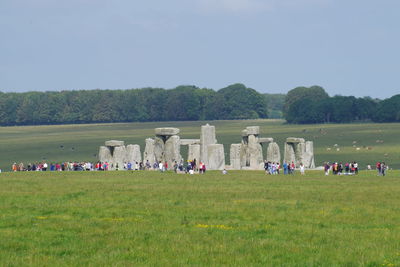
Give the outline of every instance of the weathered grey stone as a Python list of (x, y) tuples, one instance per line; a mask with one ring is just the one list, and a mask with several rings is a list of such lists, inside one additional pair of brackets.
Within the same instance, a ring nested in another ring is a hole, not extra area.
[(201, 135), (200, 139), (201, 143), (201, 156), (200, 160), (208, 166), (209, 165), (208, 148), (209, 145), (212, 145), (217, 143), (215, 132), (215, 126), (211, 126), (209, 124), (201, 126)]
[(296, 161), (295, 160), (296, 166), (297, 167), (301, 166), (300, 165), (300, 164), (304, 164), (304, 156), (306, 147), (305, 146), (305, 142), (301, 142), (299, 143), (295, 143), (294, 145), (294, 149)]
[(111, 162), (112, 158), (111, 150), (110, 148), (105, 146), (101, 146), (99, 150), (99, 161), (102, 162)]
[(111, 169), (114, 170), (123, 170), (124, 164), (126, 161), (126, 147), (124, 146), (118, 146), (114, 148), (114, 151), (113, 156)]
[(247, 156), (249, 157), (249, 166), (253, 169), (255, 170), (260, 169), (260, 166), (263, 162), (262, 147), (258, 142), (258, 138), (254, 135), (249, 135)]
[(307, 141), (305, 144), (304, 162), (302, 163), (304, 164), (306, 168), (315, 168), (314, 154), (313, 143), (312, 141)]
[(158, 162), (160, 161), (164, 163), (165, 161), (165, 145), (164, 140), (162, 137), (156, 136), (154, 139), (154, 153), (155, 161)]
[(192, 160), (196, 159), (196, 162), (199, 163), (200, 159), (201, 150), (201, 146), (198, 144), (190, 144), (188, 147), (188, 160), (190, 161), (194, 161)]
[(309, 141), (307, 142), (302, 138), (288, 138), (286, 143), (285, 144), (285, 159), (288, 163), (292, 162), (296, 163), (295, 164), (297, 168), (301, 163), (307, 168), (314, 168), (315, 166), (314, 159), (313, 144), (314, 143)]
[(306, 140), (302, 138), (298, 138), (290, 137), (286, 139), (286, 142), (289, 143), (304, 143), (305, 141)]
[(172, 169), (175, 161), (178, 163), (180, 162), (182, 158), (180, 152), (180, 137), (176, 135), (175, 135), (168, 138), (165, 143), (165, 147), (164, 154), (165, 160), (168, 164), (168, 169)]
[(124, 146), (124, 141), (110, 140), (105, 142), (105, 146), (112, 147)]
[(210, 170), (223, 170), (225, 167), (225, 161), (224, 148), (222, 144), (212, 144), (207, 146), (208, 162), (208, 164), (206, 164), (207, 169)]
[(248, 145), (247, 143), (242, 143), (241, 149), (240, 152), (240, 156), (241, 168), (245, 167), (249, 167), (250, 165), (250, 155)]
[(181, 139), (180, 141), (181, 145), (189, 145), (196, 144), (200, 144), (200, 139)]
[(141, 151), (140, 150), (140, 146), (138, 145), (130, 145), (126, 146), (126, 162), (130, 162), (133, 163), (138, 162), (138, 163), (142, 161)]
[(285, 148), (284, 161), (288, 163), (290, 163), (294, 162), (296, 165), (296, 159), (294, 149), (294, 145), (291, 143), (285, 143)]
[(231, 144), (230, 149), (230, 161), (231, 169), (236, 170), (240, 170), (242, 165), (241, 164), (241, 156), (242, 144)]
[(155, 135), (165, 136), (169, 136), (178, 135), (180, 132), (181, 131), (177, 128), (171, 128), (167, 127), (165, 128), (156, 128), (155, 131)]
[(154, 154), (155, 148), (155, 140), (150, 138), (149, 138), (145, 140), (145, 150), (143, 156), (144, 162), (145, 164), (148, 160), (152, 167), (155, 162), (156, 162), (155, 153)]
[(267, 151), (267, 161), (279, 163), (281, 162), (281, 157), (279, 145), (275, 142), (272, 142), (268, 144)]
[(259, 135), (260, 133), (260, 127), (258, 126), (248, 126), (250, 127), (246, 127), (247, 133), (249, 135)]
[(272, 138), (258, 138), (258, 142), (261, 143), (270, 143), (274, 141), (274, 139)]

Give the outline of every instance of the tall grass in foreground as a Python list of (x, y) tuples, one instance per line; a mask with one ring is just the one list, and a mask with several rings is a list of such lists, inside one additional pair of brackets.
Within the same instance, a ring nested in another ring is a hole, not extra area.
[(120, 172), (4, 173), (0, 175), (0, 266), (32, 265), (37, 266), (105, 266), (146, 265), (169, 266), (191, 265), (208, 266), (232, 265), (241, 266), (400, 266), (400, 172), (391, 172), (385, 177), (377, 177), (375, 172), (362, 172), (357, 176), (325, 176), (320, 172), (309, 172), (304, 176), (267, 176), (262, 172), (231, 172), (225, 176), (217, 172), (209, 172), (205, 175), (179, 175), (172, 173), (144, 172)]

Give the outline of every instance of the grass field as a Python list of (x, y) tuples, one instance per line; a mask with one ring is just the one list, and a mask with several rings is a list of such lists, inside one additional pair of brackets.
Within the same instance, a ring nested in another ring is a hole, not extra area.
[[(152, 123), (134, 123), (46, 126), (0, 127), (0, 168), (6, 171), (10, 170), (12, 162), (38, 162), (44, 160), (48, 162), (77, 161), (96, 161), (99, 146), (104, 144), (104, 141), (112, 139), (122, 140), (129, 144), (140, 144), (143, 152), (145, 138), (154, 137), (154, 127), (177, 127), (181, 129), (181, 138), (199, 138), (200, 132), (200, 126), (207, 122), (154, 122)], [(216, 126), (218, 141), (225, 145), (225, 151), (227, 162), (229, 162), (229, 148), (231, 143), (241, 143), (241, 130), (248, 126), (257, 125), (261, 126), (262, 137), (272, 137), (279, 143), (283, 154), (283, 145), (286, 137), (303, 137), (314, 142), (316, 159), (316, 164), (321, 165), (326, 161), (358, 161), (362, 169), (368, 164), (374, 165), (376, 161), (386, 161), (390, 167), (400, 169), (400, 124), (339, 124), (317, 125), (289, 125), (280, 120), (245, 120), (241, 121), (217, 121), (209, 123)], [(185, 158), (185, 150), (182, 154)]]
[(326, 177), (319, 171), (309, 172), (304, 176), (267, 176), (262, 172), (231, 172), (225, 176), (217, 172), (209, 172), (205, 175), (177, 175), (172, 173), (142, 172), (62, 172), (0, 173), (0, 266), (139, 266), (143, 265), (162, 266), (180, 266), (185, 265), (210, 266), (400, 266), (400, 171), (391, 172), (385, 177), (377, 177), (375, 172), (363, 172), (357, 177)]

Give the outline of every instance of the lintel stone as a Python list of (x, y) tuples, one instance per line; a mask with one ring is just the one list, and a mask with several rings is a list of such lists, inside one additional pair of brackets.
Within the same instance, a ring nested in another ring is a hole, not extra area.
[(306, 140), (302, 138), (298, 138), (290, 137), (286, 139), (286, 142), (289, 143), (304, 143), (305, 141)]
[(271, 143), (275, 140), (272, 138), (259, 138), (258, 141), (260, 143)]
[(164, 136), (169, 136), (178, 135), (180, 132), (181, 131), (177, 128), (156, 128), (155, 131), (155, 135)]
[(181, 145), (187, 145), (200, 144), (200, 139), (181, 139), (180, 142)]
[(109, 147), (113, 147), (124, 146), (124, 141), (110, 140), (111, 141), (106, 141), (105, 144), (105, 146)]
[(249, 135), (259, 135), (260, 133), (260, 127), (258, 126), (249, 126), (251, 127), (246, 127), (247, 133)]

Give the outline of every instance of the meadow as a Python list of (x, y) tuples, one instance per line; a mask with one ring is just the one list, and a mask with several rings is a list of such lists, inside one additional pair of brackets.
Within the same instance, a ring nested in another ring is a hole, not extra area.
[[(161, 127), (177, 127), (181, 129), (181, 138), (200, 138), (200, 126), (206, 122), (163, 122), (69, 125), (0, 127), (0, 170), (9, 171), (13, 162), (18, 162), (30, 163), (43, 161), (52, 162), (75, 161), (96, 161), (99, 146), (103, 145), (105, 141), (113, 139), (122, 140), (129, 144), (140, 144), (143, 152), (145, 139), (154, 136), (154, 128)], [(400, 143), (399, 139), (400, 123), (380, 124), (369, 123), (361, 124), (332, 124), (310, 125), (290, 125), (281, 120), (238, 120), (236, 121), (215, 121), (207, 122), (216, 126), (218, 142), (224, 144), (227, 163), (229, 163), (229, 153), (230, 143), (241, 143), (241, 130), (248, 126), (257, 125), (261, 127), (261, 137), (274, 137), (280, 146), (283, 158), (283, 145), (286, 137), (302, 137), (307, 140), (314, 141), (316, 164), (321, 165), (326, 161), (359, 161), (361, 169), (365, 169), (367, 164), (375, 165), (376, 161), (385, 161), (390, 167), (400, 169)], [(186, 157), (184, 147), (181, 154)]]
[(209, 266), (400, 266), (400, 171), (390, 171), (386, 177), (378, 177), (374, 171), (363, 171), (357, 176), (324, 176), (322, 171), (308, 171), (305, 176), (267, 176), (261, 171), (231, 171), (226, 176), (218, 172), (208, 172), (204, 175), (188, 175), (147, 171), (121, 172), (25, 172), (0, 174), (0, 266), (180, 266), (184, 265)]

